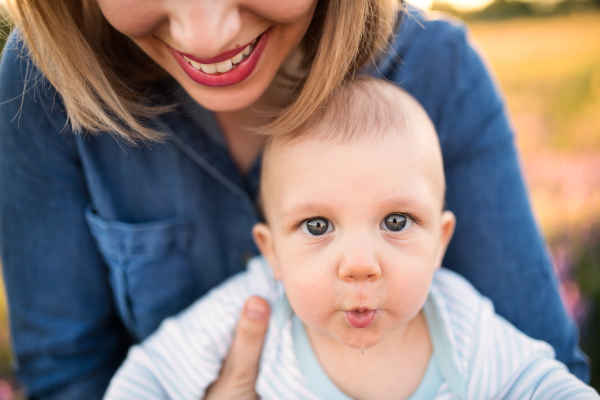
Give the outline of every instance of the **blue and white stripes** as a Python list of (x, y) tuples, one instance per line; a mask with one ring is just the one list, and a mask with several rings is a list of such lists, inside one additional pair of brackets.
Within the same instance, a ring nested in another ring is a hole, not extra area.
[(482, 297), (465, 279), (450, 271), (442, 269), (435, 274), (430, 296), (435, 300), (437, 308), (448, 312), (443, 318), (446, 324), (446, 333), (454, 337), (459, 366), (467, 366), (468, 383), (466, 399), (599, 399), (598, 394), (568, 372), (565, 366), (554, 359), (554, 350), (547, 343), (529, 338), (501, 317), (495, 314), (492, 303), (486, 298)]
[[(203, 398), (206, 388), (216, 379), (230, 346), (237, 321), (246, 299), (253, 295), (263, 296), (272, 304), (273, 311), (263, 351), (256, 389), (262, 399), (319, 399), (301, 369), (294, 348), (292, 315), (280, 284), (273, 279), (270, 269), (261, 258), (250, 260), (248, 271), (234, 276), (174, 318), (167, 319), (154, 334), (140, 345), (132, 348), (125, 362), (112, 381), (105, 398), (110, 400), (151, 399), (198, 400)], [(554, 351), (546, 343), (530, 339), (494, 313), (491, 303), (480, 295), (466, 280), (452, 272), (442, 269), (436, 272), (425, 311), (432, 337), (438, 335), (434, 342), (434, 354), (439, 362), (444, 380), (437, 391), (435, 399), (570, 399), (600, 399), (597, 393), (568, 372), (564, 365), (554, 360)]]

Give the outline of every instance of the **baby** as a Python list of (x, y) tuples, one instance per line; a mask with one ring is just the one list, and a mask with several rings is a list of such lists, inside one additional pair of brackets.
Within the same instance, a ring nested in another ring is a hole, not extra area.
[(166, 320), (150, 338), (133, 348), (108, 388), (107, 399), (201, 399), (207, 387), (216, 379), (229, 349), (237, 319), (247, 298), (256, 294), (268, 300), (273, 308), (255, 389), (262, 399), (531, 399), (582, 399), (599, 398), (596, 392), (575, 378), (555, 358), (550, 345), (528, 338), (494, 313), (493, 306), (461, 276), (439, 267), (453, 232), (456, 219), (451, 212), (443, 209), (445, 186), (442, 158), (435, 129), (420, 105), (404, 91), (384, 81), (360, 77), (338, 89), (326, 106), (313, 116), (296, 135), (270, 137), (263, 156), (260, 200), (265, 222), (256, 225), (252, 233), (263, 257), (250, 260), (247, 271), (229, 279), (177, 316)]

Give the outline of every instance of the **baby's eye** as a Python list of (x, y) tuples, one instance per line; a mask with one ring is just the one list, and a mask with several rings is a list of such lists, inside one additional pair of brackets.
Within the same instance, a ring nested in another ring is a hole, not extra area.
[(398, 232), (408, 228), (413, 224), (412, 220), (408, 217), (404, 215), (400, 214), (391, 214), (386, 216), (381, 223), (381, 228), (385, 230), (393, 231), (394, 232)]
[(318, 217), (316, 218), (312, 218), (307, 220), (303, 222), (301, 226), (301, 230), (305, 233), (312, 236), (319, 236), (332, 231), (333, 227), (331, 223), (324, 218)]

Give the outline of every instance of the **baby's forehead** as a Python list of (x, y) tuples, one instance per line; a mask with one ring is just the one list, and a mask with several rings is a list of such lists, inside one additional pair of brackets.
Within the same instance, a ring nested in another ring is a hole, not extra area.
[[(265, 151), (263, 162), (263, 172), (261, 176), (261, 194), (268, 196), (272, 190), (279, 190), (290, 185), (283, 185), (284, 181), (295, 180), (298, 174), (302, 175), (303, 171), (309, 169), (315, 171), (310, 180), (304, 181), (306, 185), (317, 186), (324, 180), (329, 179), (328, 170), (353, 170), (356, 165), (361, 165), (361, 171), (371, 176), (374, 180), (406, 171), (407, 166), (420, 172), (418, 178), (435, 187), (442, 197), (444, 192), (444, 177), (440, 151), (436, 141), (400, 132), (379, 133), (371, 136), (363, 135), (344, 140), (335, 137), (307, 132), (306, 135), (286, 139), (278, 138), (271, 141)], [(370, 181), (365, 181), (364, 190), (371, 190)], [(350, 175), (342, 174), (343, 179), (353, 179)], [(309, 168), (310, 162), (319, 168)], [(389, 129), (397, 131), (394, 127)]]
[[(404, 160), (402, 153), (406, 151), (412, 152), (415, 156), (410, 158), (411, 163), (419, 162), (422, 166), (441, 167), (441, 153), (437, 139), (434, 134), (419, 134), (422, 132), (407, 132), (407, 127), (388, 127), (384, 129), (378, 129), (368, 134), (363, 133), (355, 135), (337, 135), (316, 126), (315, 129), (294, 137), (277, 137), (270, 140), (263, 153), (263, 171), (268, 172), (272, 168), (279, 168), (272, 164), (286, 164), (293, 158), (304, 157), (306, 153), (318, 148), (320, 152), (327, 154), (333, 158), (336, 153), (345, 152), (348, 147), (360, 148), (359, 157), (372, 153), (378, 153), (387, 148), (398, 149), (399, 163)], [(339, 163), (354, 163), (355, 159), (337, 158)], [(443, 174), (442, 168), (431, 168), (438, 171)]]

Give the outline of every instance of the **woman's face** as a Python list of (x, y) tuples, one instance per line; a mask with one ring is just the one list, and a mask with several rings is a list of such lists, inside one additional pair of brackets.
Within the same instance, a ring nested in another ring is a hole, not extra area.
[(178, 81), (190, 96), (203, 106), (214, 111), (233, 111), (247, 107), (259, 99), (269, 86), (285, 58), (296, 48), (310, 24), (317, 0), (98, 0), (99, 6), (108, 22), (116, 29), (130, 38), (157, 63)]

